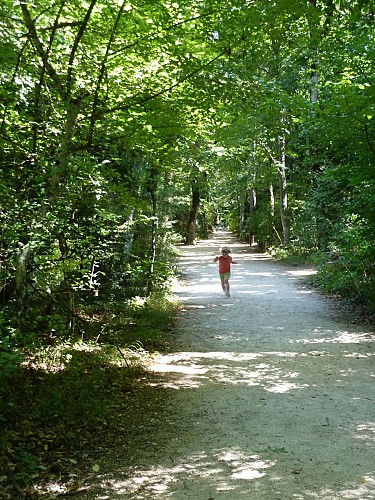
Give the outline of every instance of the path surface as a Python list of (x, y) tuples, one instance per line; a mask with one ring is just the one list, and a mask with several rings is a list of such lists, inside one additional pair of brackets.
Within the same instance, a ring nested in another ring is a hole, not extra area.
[[(175, 289), (183, 305), (177, 324), (175, 353), (158, 357), (153, 368), (156, 376), (154, 384), (170, 391), (167, 416), (156, 422), (154, 440), (138, 452), (137, 459), (132, 466), (121, 469), (119, 460), (116, 473), (103, 475), (101, 492), (87, 498), (203, 500), (375, 499), (375, 403), (374, 336), (367, 327), (343, 322), (334, 304), (307, 287), (301, 278), (309, 273), (308, 269), (286, 268), (261, 254), (251, 253), (246, 245), (234, 243), (229, 233), (216, 233), (212, 240), (202, 241), (195, 247), (182, 247), (180, 262), (185, 281)], [(240, 262), (233, 269), (230, 299), (222, 295), (216, 267), (211, 261), (222, 243), (231, 244), (233, 257)]]

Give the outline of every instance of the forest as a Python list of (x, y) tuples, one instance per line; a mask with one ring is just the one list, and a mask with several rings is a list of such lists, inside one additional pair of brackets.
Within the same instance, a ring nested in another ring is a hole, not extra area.
[[(21, 489), (42, 472), (53, 445), (58, 448), (73, 442), (82, 429), (73, 426), (81, 416), (89, 428), (98, 428), (112, 410), (100, 405), (109, 377), (137, 377), (141, 354), (161, 347), (163, 334), (170, 325), (176, 305), (168, 292), (176, 273), (176, 245), (191, 245), (209, 235), (220, 222), (240, 239), (277, 258), (313, 262), (317, 268), (314, 285), (374, 315), (375, 287), (375, 87), (374, 3), (368, 0), (201, 0), (194, 2), (166, 0), (2, 0), (0, 7), (1, 44), (0, 49), (0, 360), (1, 484), (11, 483)], [(88, 376), (86, 385), (77, 383), (83, 372)], [(51, 433), (40, 431), (47, 422)], [(116, 383), (109, 397), (115, 400)]]

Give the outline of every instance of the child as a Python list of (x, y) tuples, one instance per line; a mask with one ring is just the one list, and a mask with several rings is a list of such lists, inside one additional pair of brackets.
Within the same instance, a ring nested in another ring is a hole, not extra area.
[(224, 246), (220, 250), (221, 252), (221, 256), (216, 256), (213, 260), (213, 262), (219, 262), (219, 272), (221, 283), (222, 288), (226, 296), (229, 297), (230, 295), (230, 288), (229, 283), (231, 264), (237, 264), (238, 262), (233, 260), (229, 254), (232, 252), (228, 246)]

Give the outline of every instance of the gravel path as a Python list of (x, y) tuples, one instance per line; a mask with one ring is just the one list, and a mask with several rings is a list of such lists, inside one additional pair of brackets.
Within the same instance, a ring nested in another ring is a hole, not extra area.
[[(344, 322), (333, 301), (323, 298), (304, 284), (303, 277), (314, 271), (307, 268), (288, 268), (267, 258), (264, 254), (251, 253), (246, 245), (235, 242), (229, 233), (215, 233), (212, 239), (198, 242), (196, 247), (181, 247), (180, 265), (184, 278), (175, 290), (183, 306), (178, 318), (174, 353), (158, 356), (152, 368), (155, 374), (154, 386), (168, 391), (167, 413), (155, 423), (154, 436), (149, 437), (147, 446), (141, 446), (132, 465), (122, 471), (118, 460), (116, 473), (103, 475), (101, 492), (87, 498), (203, 500), (375, 499), (375, 404), (374, 336), (366, 326)], [(232, 245), (232, 257), (240, 262), (233, 267), (230, 298), (226, 298), (221, 290), (216, 264), (211, 262), (223, 243)]]

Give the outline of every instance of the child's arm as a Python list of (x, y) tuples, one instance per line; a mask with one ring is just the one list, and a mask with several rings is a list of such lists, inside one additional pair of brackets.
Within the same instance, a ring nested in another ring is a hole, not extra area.
[(234, 264), (238, 264), (238, 261), (232, 260), (231, 263)]
[(217, 255), (213, 260), (213, 262), (217, 262), (219, 259), (219, 258)]

